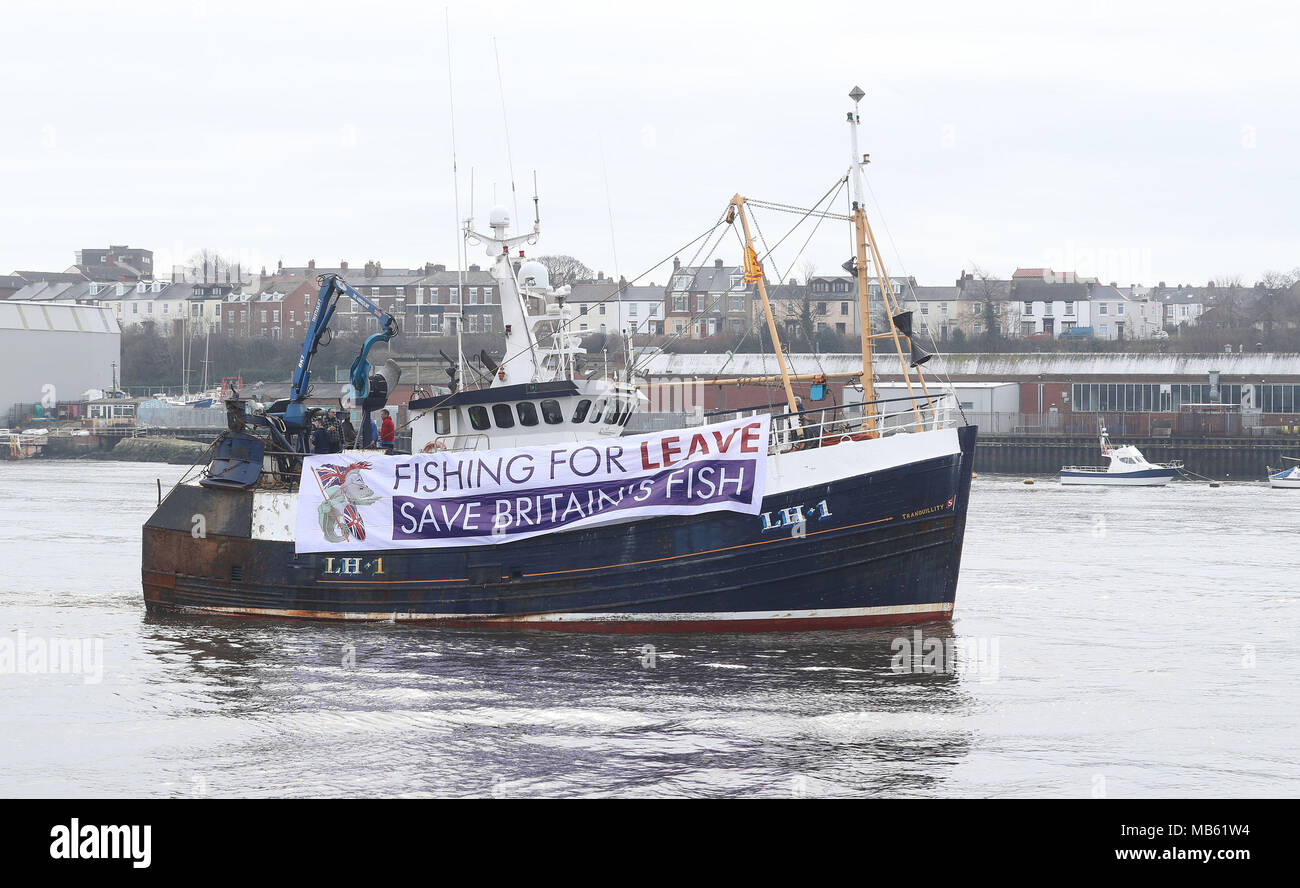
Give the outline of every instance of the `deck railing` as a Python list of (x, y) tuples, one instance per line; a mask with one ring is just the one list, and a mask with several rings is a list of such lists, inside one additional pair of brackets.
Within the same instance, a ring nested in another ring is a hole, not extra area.
[[(936, 393), (930, 396), (921, 395), (882, 399), (870, 403), (875, 408), (871, 416), (867, 417), (865, 404), (832, 405), (773, 415), (769, 453), (828, 446), (845, 442), (955, 426), (961, 418), (950, 395)], [(704, 415), (707, 422), (719, 422), (767, 412), (763, 409), (716, 411)]]
[(460, 451), (468, 451), (487, 450), (491, 447), (489, 437), (485, 434), (465, 434), (463, 435), (445, 435), (439, 436), (425, 446), (425, 452)]

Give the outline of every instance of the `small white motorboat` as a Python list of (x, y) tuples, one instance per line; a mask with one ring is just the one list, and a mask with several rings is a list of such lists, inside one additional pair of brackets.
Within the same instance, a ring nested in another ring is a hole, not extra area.
[[(1300, 463), (1288, 469), (1269, 474), (1269, 479), (1270, 487), (1277, 488), (1300, 488)], [(1296, 458), (1286, 457), (1282, 458), (1299, 462)]]
[(1067, 485), (1143, 486), (1164, 486), (1182, 471), (1182, 463), (1177, 461), (1163, 464), (1149, 463), (1136, 447), (1130, 445), (1112, 446), (1104, 425), (1100, 429), (1101, 454), (1109, 460), (1109, 466), (1066, 466), (1060, 470), (1060, 484)]

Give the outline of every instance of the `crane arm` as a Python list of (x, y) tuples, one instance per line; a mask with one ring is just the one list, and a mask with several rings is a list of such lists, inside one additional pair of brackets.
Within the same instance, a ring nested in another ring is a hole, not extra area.
[(302, 345), (299, 359), (294, 372), (290, 397), (283, 416), (287, 424), (300, 429), (305, 427), (305, 410), (303, 403), (308, 394), (311, 376), (311, 362), (337, 309), (339, 300), (346, 296), (379, 322), (381, 330), (367, 338), (351, 367), (349, 375), (349, 394), (361, 403), (369, 393), (370, 364), (368, 360), (369, 351), (375, 344), (391, 340), (399, 332), (396, 320), (363, 294), (349, 285), (337, 275), (328, 274), (320, 277), (321, 285), (318, 301)]

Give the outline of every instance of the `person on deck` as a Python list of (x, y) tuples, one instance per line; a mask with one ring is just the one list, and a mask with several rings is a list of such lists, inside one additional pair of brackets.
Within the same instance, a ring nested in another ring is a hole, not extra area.
[(395, 423), (389, 411), (385, 409), (381, 411), (382, 419), (382, 423), (379, 432), (379, 440), (381, 445), (385, 451), (391, 454), (395, 443)]
[(374, 446), (378, 436), (378, 432), (373, 419), (367, 414), (363, 414), (361, 421), (360, 437), (362, 449), (367, 449)]
[(337, 453), (342, 452), (344, 446), (343, 433), (340, 418), (334, 408), (329, 408), (326, 413), (324, 420), (324, 425), (331, 437), (332, 452)]
[(314, 430), (312, 436), (312, 452), (318, 454), (326, 454), (335, 452), (332, 448), (331, 436), (322, 419), (319, 416), (313, 420)]

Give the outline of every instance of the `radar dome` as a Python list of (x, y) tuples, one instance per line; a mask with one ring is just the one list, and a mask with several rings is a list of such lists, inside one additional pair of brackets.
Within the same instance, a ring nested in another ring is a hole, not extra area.
[(522, 263), (519, 270), (519, 278), (522, 286), (537, 289), (549, 289), (549, 274), (545, 265), (535, 260), (529, 260)]
[(489, 219), (491, 227), (508, 227), (510, 223), (510, 215), (508, 209), (503, 206), (496, 206), (491, 210)]

